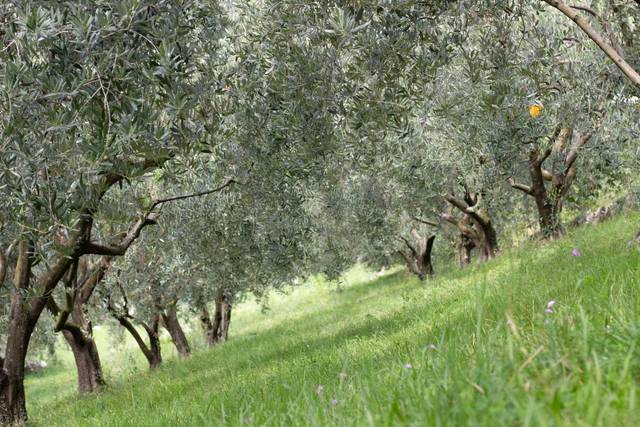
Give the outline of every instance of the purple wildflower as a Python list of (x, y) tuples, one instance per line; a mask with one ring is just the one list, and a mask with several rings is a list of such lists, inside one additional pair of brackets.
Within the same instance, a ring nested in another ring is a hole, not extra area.
[(338, 400), (334, 398), (334, 399), (331, 400), (332, 405), (334, 406), (338, 405), (339, 401)]
[(574, 257), (578, 257), (582, 256), (582, 254), (579, 249), (575, 248), (573, 248), (572, 252), (572, 256)]
[(545, 308), (545, 312), (546, 314), (550, 314), (554, 313), (552, 309), (547, 308), (546, 310)]
[(404, 366), (404, 368), (408, 370), (408, 369), (412, 369), (413, 368), (411, 364), (410, 363), (406, 363)]

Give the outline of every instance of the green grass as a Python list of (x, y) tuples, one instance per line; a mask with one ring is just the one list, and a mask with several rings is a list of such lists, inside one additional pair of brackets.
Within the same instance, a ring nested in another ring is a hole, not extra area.
[[(98, 396), (78, 397), (73, 390), (74, 372), (68, 361), (42, 375), (30, 377), (27, 386), (30, 415), (34, 425), (156, 426), (233, 425), (363, 425), (610, 426), (640, 426), (640, 250), (627, 244), (638, 225), (638, 216), (627, 215), (594, 227), (579, 228), (563, 239), (546, 245), (534, 243), (504, 254), (492, 262), (463, 271), (455, 271), (423, 284), (399, 270), (377, 279), (360, 268), (353, 271), (338, 290), (335, 285), (317, 282), (271, 298), (269, 312), (264, 315), (256, 304), (244, 303), (234, 314), (230, 342), (212, 350), (199, 349), (187, 362), (172, 357), (156, 372), (148, 373), (131, 347), (119, 352), (100, 343), (106, 366), (110, 366), (110, 387)], [(557, 300), (553, 315), (544, 313), (548, 300)], [(571, 257), (574, 246), (582, 250), (582, 257)], [(315, 393), (320, 384), (324, 392)]]

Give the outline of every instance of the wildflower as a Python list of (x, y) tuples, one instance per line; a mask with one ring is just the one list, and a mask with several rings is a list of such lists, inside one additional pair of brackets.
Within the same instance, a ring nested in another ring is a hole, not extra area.
[(574, 257), (578, 257), (582, 256), (582, 254), (579, 249), (575, 248), (572, 251), (572, 256)]
[(437, 349), (437, 347), (433, 344), (428, 344), (426, 347), (427, 350), (431, 350), (432, 351)]
[(339, 401), (338, 400), (334, 398), (334, 399), (331, 400), (332, 405), (334, 406), (338, 405)]
[(537, 103), (529, 106), (529, 113), (532, 118), (538, 118), (541, 114), (544, 107), (541, 103)]
[(341, 372), (340, 371), (339, 376), (340, 381), (344, 381), (347, 377), (347, 374), (343, 372)]
[(410, 363), (406, 363), (404, 366), (404, 368), (408, 370), (408, 369), (412, 369), (412, 365)]
[(324, 388), (322, 385), (318, 385), (316, 388), (315, 393), (319, 396), (323, 394)]
[(556, 301), (555, 300), (551, 300), (547, 303), (545, 311), (546, 314), (550, 314), (554, 313), (553, 308), (556, 303)]

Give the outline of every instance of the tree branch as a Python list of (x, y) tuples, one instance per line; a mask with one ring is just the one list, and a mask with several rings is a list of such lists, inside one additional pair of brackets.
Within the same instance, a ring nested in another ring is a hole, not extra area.
[(3, 286), (8, 268), (7, 265), (7, 258), (4, 251), (2, 247), (0, 247), (0, 289)]
[(417, 255), (417, 253), (415, 249), (410, 243), (407, 239), (402, 236), (398, 237), (403, 241), (410, 250), (413, 256), (416, 257)]
[(100, 283), (111, 266), (112, 256), (103, 256), (97, 264), (92, 269), (90, 273), (86, 276), (82, 283), (78, 286), (77, 297), (82, 304), (86, 303), (91, 296), (96, 286)]
[(155, 200), (150, 209), (150, 211), (159, 205), (164, 203), (198, 197), (218, 192), (231, 185), (237, 183), (236, 179), (229, 178), (221, 185), (217, 187), (212, 189), (190, 194), (175, 196), (162, 199)]
[(417, 217), (413, 217), (413, 220), (428, 225), (439, 228), (440, 226), (436, 221), (428, 220), (429, 219), (424, 219)]
[(562, 0), (542, 0), (562, 13), (574, 22), (614, 63), (637, 88), (640, 88), (640, 73), (631, 66), (616, 50), (616, 49), (606, 42), (602, 36), (592, 27), (588, 20), (579, 14), (575, 9), (568, 5)]
[(452, 215), (448, 213), (443, 213), (439, 216), (443, 219), (453, 225), (459, 226), (458, 225), (458, 219), (456, 218)]
[(511, 178), (510, 177), (509, 182), (512, 188), (519, 190), (527, 194), (532, 195), (533, 195), (533, 193), (531, 187), (517, 182)]
[(540, 169), (542, 176), (545, 181), (552, 181), (553, 179), (553, 173), (541, 167)]
[(455, 207), (461, 211), (466, 214), (470, 214), (474, 211), (461, 200), (456, 198), (452, 195), (445, 195), (445, 200)]
[(91, 242), (84, 243), (82, 247), (84, 254), (89, 254), (109, 256), (120, 256), (124, 255), (133, 242), (138, 238), (142, 230), (145, 226), (155, 224), (157, 223), (156, 219), (157, 215), (152, 213), (148, 213), (140, 217), (118, 245), (114, 245)]
[(565, 169), (564, 173), (567, 174), (575, 162), (578, 156), (580, 149), (590, 140), (592, 136), (592, 132), (590, 132), (583, 137), (576, 135), (576, 143), (572, 147), (565, 161)]

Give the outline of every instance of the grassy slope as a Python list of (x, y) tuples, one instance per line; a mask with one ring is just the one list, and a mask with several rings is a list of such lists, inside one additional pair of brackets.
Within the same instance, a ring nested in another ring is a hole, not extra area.
[[(73, 372), (61, 367), (28, 381), (31, 417), (35, 425), (265, 425), (563, 425), (640, 425), (640, 250), (626, 246), (639, 218), (627, 215), (599, 226), (580, 229), (562, 240), (546, 245), (529, 245), (485, 265), (461, 272), (453, 272), (423, 284), (399, 271), (371, 281), (351, 279), (339, 293), (334, 286), (319, 284), (295, 290), (291, 295), (274, 297), (267, 317), (252, 303), (237, 311), (232, 328), (233, 339), (222, 347), (198, 352), (186, 363), (171, 358), (158, 372), (147, 373), (136, 358), (137, 372), (110, 371), (111, 387), (99, 396), (77, 398), (68, 383), (73, 381)], [(108, 365), (128, 364), (109, 349)], [(545, 315), (544, 309), (551, 298), (557, 301), (554, 314)], [(571, 257), (573, 246), (581, 249), (583, 257)], [(315, 392), (319, 384), (324, 387), (320, 396)]]

